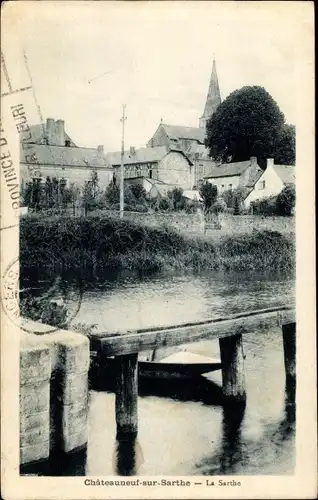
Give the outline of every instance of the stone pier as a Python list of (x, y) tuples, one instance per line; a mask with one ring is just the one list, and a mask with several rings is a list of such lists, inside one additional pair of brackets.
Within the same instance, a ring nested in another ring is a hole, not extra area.
[(20, 465), (47, 459), (51, 451), (58, 449), (63, 452), (67, 453), (83, 448), (87, 443), (88, 387), (89, 347), (89, 340), (83, 335), (65, 330), (48, 333), (53, 327), (28, 321), (27, 328), (42, 334), (36, 334), (21, 332), (20, 351)]

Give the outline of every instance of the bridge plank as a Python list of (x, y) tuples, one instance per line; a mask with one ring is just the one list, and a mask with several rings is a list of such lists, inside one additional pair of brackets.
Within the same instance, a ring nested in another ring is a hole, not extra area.
[(239, 314), (224, 318), (167, 327), (157, 328), (142, 330), (120, 334), (116, 333), (112, 334), (93, 334), (92, 339), (93, 345), (98, 346), (104, 356), (113, 356), (137, 353), (141, 351), (167, 346), (174, 346), (204, 340), (218, 339), (235, 335), (240, 335), (253, 332), (261, 335), (261, 330), (293, 323), (295, 323), (295, 309), (286, 307), (275, 308), (253, 311), (249, 313)]

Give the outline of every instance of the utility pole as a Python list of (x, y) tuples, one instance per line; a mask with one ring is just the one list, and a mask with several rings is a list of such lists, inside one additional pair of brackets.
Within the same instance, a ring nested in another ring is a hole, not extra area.
[(121, 152), (121, 160), (120, 181), (120, 219), (123, 219), (124, 205), (124, 144), (125, 126), (125, 122), (127, 118), (125, 115), (126, 104), (122, 104), (122, 116), (121, 120), (122, 124), (122, 131)]

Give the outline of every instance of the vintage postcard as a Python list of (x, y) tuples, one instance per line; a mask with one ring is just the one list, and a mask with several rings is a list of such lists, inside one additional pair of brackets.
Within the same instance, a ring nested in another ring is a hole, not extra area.
[(312, 2), (238, 2), (10, 1), (2, 5), (1, 74), (1, 346), (2, 491), (4, 499), (122, 499), (317, 498), (317, 440), (315, 326), (314, 22)]

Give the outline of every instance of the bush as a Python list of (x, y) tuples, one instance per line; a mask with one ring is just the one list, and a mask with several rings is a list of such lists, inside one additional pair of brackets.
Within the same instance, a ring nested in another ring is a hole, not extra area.
[(251, 203), (251, 207), (254, 215), (267, 215), (265, 216), (277, 215), (276, 197), (274, 196), (272, 197), (266, 198), (258, 200), (256, 200)]
[(159, 210), (163, 211), (167, 211), (171, 209), (171, 203), (169, 199), (167, 198), (161, 198), (159, 201), (158, 206)]
[(295, 207), (296, 195), (294, 186), (286, 186), (278, 195), (276, 199), (276, 205), (277, 215), (289, 216), (292, 215), (293, 211)]
[(178, 210), (183, 210), (185, 205), (185, 201), (183, 195), (183, 190), (180, 188), (175, 187), (173, 190), (168, 192), (168, 198), (170, 199), (173, 210), (177, 211)]

